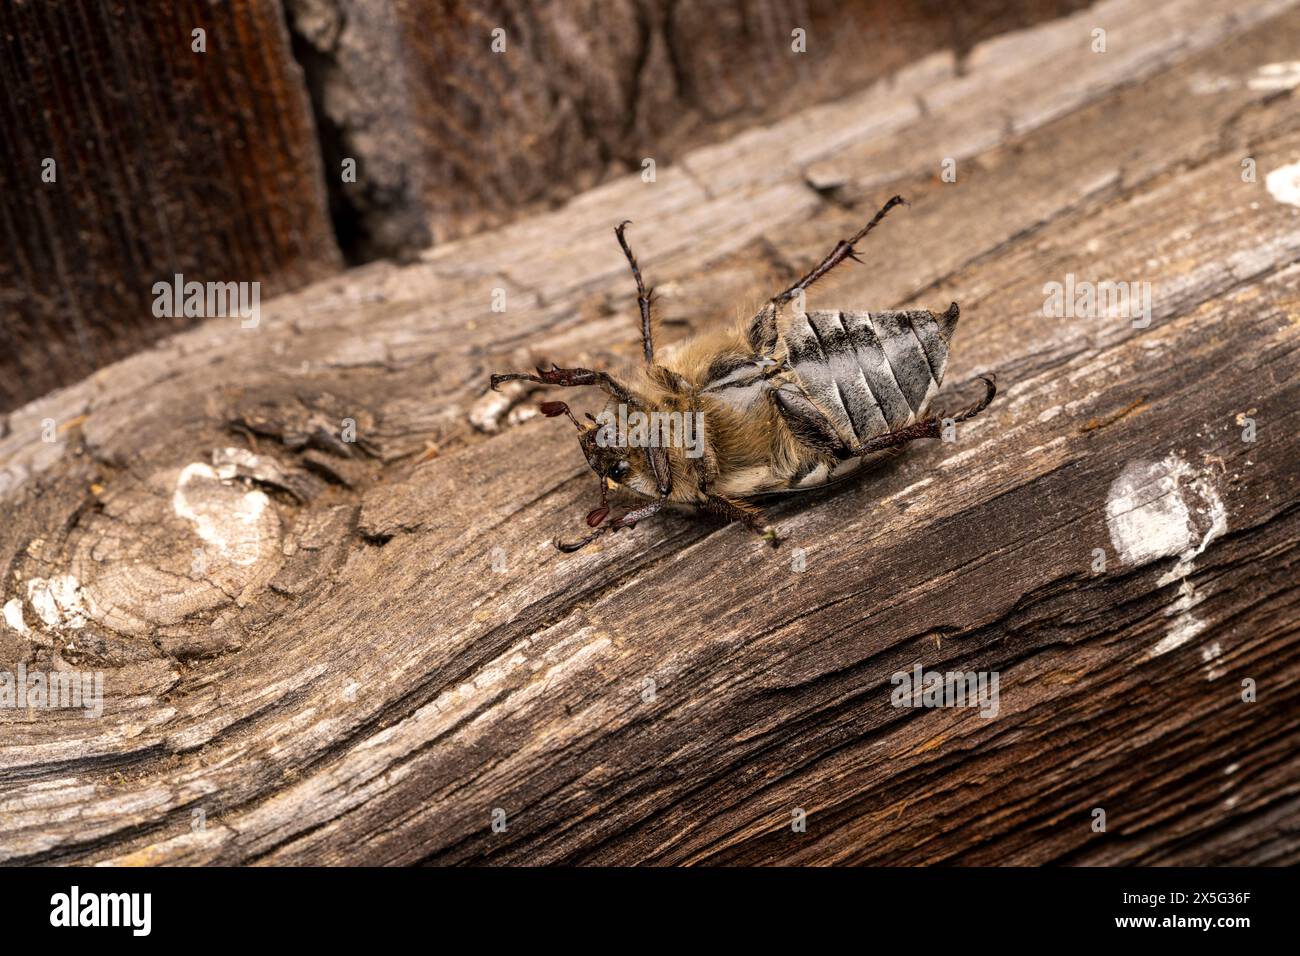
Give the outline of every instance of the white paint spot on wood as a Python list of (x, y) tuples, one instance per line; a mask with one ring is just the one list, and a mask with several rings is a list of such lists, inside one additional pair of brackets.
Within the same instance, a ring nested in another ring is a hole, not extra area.
[(1227, 513), (1220, 497), (1208, 474), (1193, 474), (1189, 467), (1179, 462), (1182, 466), (1178, 472), (1178, 479), (1189, 484), (1196, 501), (1196, 519), (1199, 523), (1208, 525), (1198, 544), (1182, 554), (1179, 561), (1170, 572), (1162, 576), (1158, 583), (1162, 586), (1188, 576), (1193, 569), (1193, 561), (1204, 552), (1211, 542), (1227, 531)]
[(45, 579), (36, 577), (27, 582), (28, 600), (46, 627), (79, 629), (85, 625), (89, 612), (83, 600), (83, 592), (77, 578), (69, 573)]
[(1221, 645), (1217, 640), (1201, 648), (1202, 661), (1206, 664), (1205, 668), (1207, 680), (1213, 681), (1222, 676), (1224, 672), (1214, 664), (1222, 655)]
[(25, 636), (30, 634), (24, 619), (21, 598), (13, 598), (4, 605), (3, 613), (6, 624), (12, 629)]
[(1255, 73), (1247, 82), (1248, 89), (1262, 91), (1271, 91), (1292, 89), (1300, 85), (1300, 61), (1284, 61), (1260, 66)]
[(1300, 84), (1300, 61), (1282, 61), (1259, 66), (1243, 83), (1241, 77), (1207, 74), (1202, 72), (1194, 73), (1187, 84), (1192, 95), (1205, 96), (1226, 93), (1244, 86), (1251, 91), (1268, 92), (1292, 89)]
[(1121, 560), (1128, 565), (1139, 565), (1178, 554), (1188, 548), (1191, 539), (1190, 514), (1185, 501), (1177, 488), (1177, 479), (1165, 462), (1149, 462), (1139, 461), (1128, 464), (1109, 489), (1106, 507), (1106, 520), (1112, 543)]
[(1271, 171), (1265, 179), (1265, 185), (1271, 195), (1279, 202), (1300, 207), (1300, 163), (1293, 163)]
[[(1159, 461), (1141, 461), (1129, 463), (1110, 487), (1106, 508), (1107, 527), (1114, 547), (1123, 563), (1136, 566), (1169, 557), (1179, 558), (1173, 568), (1159, 579), (1159, 586), (1180, 582), (1176, 599), (1164, 612), (1169, 621), (1166, 633), (1148, 652), (1148, 657), (1158, 656), (1187, 644), (1205, 630), (1206, 623), (1192, 611), (1206, 598), (1190, 581), (1195, 559), (1217, 538), (1227, 531), (1227, 512), (1209, 473), (1200, 473), (1175, 453)], [(1210, 680), (1221, 675), (1211, 669)], [(1215, 656), (1222, 652), (1216, 641)]]
[(1191, 609), (1200, 603), (1204, 598), (1199, 594), (1188, 580), (1184, 579), (1179, 589), (1179, 597), (1165, 610), (1165, 616), (1171, 619), (1166, 635), (1152, 647), (1147, 657), (1155, 657), (1185, 645), (1204, 630), (1205, 624), (1201, 619), (1191, 613)]
[(210, 488), (205, 492), (203, 484), (222, 483), (222, 477), (213, 467), (204, 463), (193, 463), (186, 466), (179, 474), (172, 502), (175, 514), (193, 523), (198, 536), (215, 547), (221, 557), (232, 564), (246, 567), (258, 563), (262, 550), (262, 516), (270, 504), (268, 496), (259, 490), (250, 490), (240, 494), (213, 495)]

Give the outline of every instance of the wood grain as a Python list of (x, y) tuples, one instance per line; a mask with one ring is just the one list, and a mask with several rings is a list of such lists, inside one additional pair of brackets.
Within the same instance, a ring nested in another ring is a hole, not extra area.
[[(0, 443), (0, 556), (28, 633), (0, 629), (0, 662), (104, 671), (105, 711), (94, 721), (66, 711), (0, 712), (0, 857), (12, 862), (225, 863), (1293, 863), (1300, 859), (1300, 646), (1295, 582), (1300, 565), (1300, 209), (1274, 200), (1262, 179), (1300, 154), (1295, 92), (1252, 88), (1259, 66), (1288, 59), (1300, 35), (1294, 5), (1109, 1), (1074, 17), (976, 47), (963, 74), (942, 54), (899, 76), (903, 97), (875, 87), (686, 157), (649, 185), (635, 177), (596, 188), (555, 211), (432, 250), (414, 265), (372, 264), (267, 303), (257, 330), (216, 320), (17, 411)], [(634, 301), (611, 227), (625, 217), (647, 278), (659, 285), (665, 342), (721, 320), (786, 283), (897, 190), (914, 202), (873, 236), (865, 258), (810, 295), (810, 308), (963, 304), (949, 381), (993, 369), (1003, 390), (986, 415), (837, 491), (784, 502), (772, 514), (790, 539), (775, 552), (740, 529), (672, 515), (565, 557), (549, 541), (578, 527), (596, 489), (567, 430), (517, 411), (483, 432), (470, 421), (489, 374), (533, 357), (612, 363), (635, 356)], [(1000, 713), (893, 707), (891, 676), (921, 663), (926, 669), (998, 672)], [(1126, 474), (1167, 478), (1158, 501), (1185, 509), (1186, 550), (1117, 540), (1107, 513)], [(1044, 283), (1078, 278), (1151, 282), (1151, 323), (1044, 315)], [(76, 573), (78, 586), (53, 627), (41, 621), (28, 582)], [(1105, 23), (1113, 56), (1088, 49), (1094, 24)], [(938, 178), (944, 157), (958, 158), (956, 183)], [(1242, 417), (1258, 423), (1257, 441), (1242, 441)]]
[[(261, 282), (267, 298), (376, 257), (413, 258), (427, 245), (550, 207), (593, 185), (639, 169), (646, 156), (665, 166), (696, 146), (862, 87), (939, 48), (963, 55), (976, 40), (1075, 9), (1083, 0), (1052, 0), (1029, 5), (993, 0), (967, 5), (865, 0), (846, 5), (819, 0), (791, 5), (765, 0), (500, 3), (495, 0), (268, 0), (131, 3), (120, 0), (45, 0), (0, 8), (0, 74), (6, 93), (0, 117), (0, 410), (5, 412), (194, 323), (194, 317), (154, 315), (152, 284), (180, 273), (194, 282)], [(499, 57), (488, 47), (493, 29), (506, 30), (507, 48)], [(807, 31), (807, 53), (790, 48), (795, 27)], [(205, 30), (203, 50), (195, 49), (194, 30)]]
[(648, 158), (663, 168), (696, 147), (856, 91), (940, 50), (964, 57), (979, 40), (1077, 10), (1082, 0), (1044, 0), (1033, 5), (992, 0), (963, 4), (877, 0), (781, 2), (777, 0), (570, 0), (564, 3), (430, 0), (379, 5), (365, 0), (285, 0), (323, 133), (323, 149), (331, 172), (350, 156), (361, 172), (354, 183), (328, 178), (345, 251), (362, 261), (377, 255), (407, 255), (431, 243), (461, 237), (554, 205), (596, 185), (641, 169)]
[[(192, 319), (154, 315), (152, 285), (180, 273), (193, 281), (261, 281), (266, 298), (333, 273), (342, 264), (330, 224), (309, 98), (294, 60), (279, 1), (135, 3), (118, 0), (51, 0), (0, 6), (0, 154), (0, 399), (0, 409), (11, 409), (193, 323)], [(194, 30), (204, 30), (204, 52), (194, 50)], [(43, 179), (46, 160), (54, 161), (55, 181)]]

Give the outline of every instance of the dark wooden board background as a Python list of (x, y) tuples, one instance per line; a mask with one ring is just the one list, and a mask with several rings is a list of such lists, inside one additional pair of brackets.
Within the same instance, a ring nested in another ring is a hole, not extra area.
[[(193, 323), (153, 316), (152, 284), (179, 273), (200, 281), (260, 281), (266, 298), (377, 256), (408, 258), (425, 246), (538, 210), (635, 168), (648, 156), (666, 165), (688, 148), (860, 88), (937, 49), (967, 50), (976, 40), (1076, 9), (1082, 0), (985, 0), (972, 4), (879, 0), (780, 2), (775, 0), (494, 2), (489, 0), (45, 0), (0, 6), (0, 411), (8, 411)], [(808, 53), (794, 56), (789, 33), (795, 24), (808, 31)], [(506, 30), (506, 53), (490, 54), (491, 31)], [(45, 158), (57, 160), (57, 182), (40, 179)], [(206, 52), (194, 52), (192, 30), (205, 29)], [(343, 159), (356, 160), (355, 182), (343, 180)]]
[[(105, 672), (105, 714), (0, 711), (0, 857), (11, 862), (413, 863), (417, 862), (1282, 864), (1300, 862), (1300, 349), (1300, 208), (1264, 184), (1268, 173), (1300, 161), (1298, 93), (1263, 68), (1293, 60), (1300, 38), (1295, 3), (1109, 0), (1083, 13), (977, 44), (960, 72), (951, 53), (933, 53), (886, 83), (687, 152), (652, 184), (625, 176), (581, 194), (560, 208), (432, 248), (412, 264), (371, 263), (268, 302), (257, 330), (216, 319), (14, 412), (0, 446), (0, 598), (23, 622), (0, 630), (0, 663)], [(633, 291), (610, 229), (626, 217), (645, 272), (659, 286), (666, 341), (729, 318), (790, 280), (897, 191), (911, 198), (810, 307), (962, 306), (949, 381), (996, 370), (1000, 397), (952, 443), (930, 442), (838, 491), (780, 504), (771, 514), (790, 539), (775, 552), (741, 529), (669, 515), (565, 557), (549, 541), (578, 529), (596, 490), (568, 429), (484, 398), (486, 375), (536, 358), (611, 364), (636, 354)], [(895, 709), (890, 675), (916, 665), (1000, 673), (1000, 714), (990, 720), (969, 709)], [(1152, 322), (1044, 316), (1044, 285), (1065, 277), (1152, 282)], [(1150, 536), (1115, 532), (1134, 490), (1149, 497), (1134, 510)], [(1107, 53), (1090, 49), (1096, 27), (1107, 29)], [(956, 159), (956, 183), (939, 177), (944, 158)]]

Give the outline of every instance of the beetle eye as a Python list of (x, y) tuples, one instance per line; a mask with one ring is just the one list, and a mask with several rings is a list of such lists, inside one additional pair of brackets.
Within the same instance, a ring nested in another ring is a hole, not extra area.
[(627, 476), (631, 470), (630, 462), (626, 460), (619, 460), (609, 470), (608, 477), (617, 482), (622, 482)]

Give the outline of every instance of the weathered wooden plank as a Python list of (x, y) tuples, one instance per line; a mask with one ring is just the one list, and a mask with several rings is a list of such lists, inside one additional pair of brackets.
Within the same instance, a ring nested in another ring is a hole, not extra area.
[(777, 2), (773, 0), (700, 0), (686, 5), (659, 0), (504, 4), (489, 0), (430, 0), (378, 6), (365, 0), (290, 0), (286, 4), (322, 123), (327, 164), (335, 169), (348, 156), (359, 166), (356, 182), (331, 179), (333, 198), (353, 253), (409, 253), (435, 241), (463, 236), (554, 204), (612, 178), (640, 170), (646, 158), (666, 167), (694, 147), (877, 82), (941, 49), (963, 57), (983, 39), (1079, 9), (1082, 0), (1054, 0), (1027, 5), (983, 3), (942, 6), (887, 0)]
[[(608, 267), (589, 242), (638, 201), (640, 182), (611, 185), (565, 209), (405, 267), (372, 266), (267, 305), (257, 333), (213, 323), (18, 412), (3, 452), (5, 602), (19, 596), (29, 634), (4, 631), (4, 659), (106, 669), (104, 716), (0, 714), (0, 849), (7, 860), (233, 861), (970, 862), (1293, 862), (1297, 770), (1296, 511), (1300, 213), (1240, 176), (1244, 139), (1262, 174), (1297, 159), (1294, 94), (1249, 89), (1248, 77), (1296, 39), (1294, 16), (1256, 24), (1212, 17), (1219, 48), (1185, 44), (1159, 77), (1127, 90), (1079, 72), (1095, 103), (999, 142), (952, 185), (905, 177), (888, 183), (916, 200), (859, 268), (817, 295), (871, 306), (962, 301), (952, 380), (995, 368), (1004, 391), (985, 417), (840, 491), (780, 505), (773, 513), (792, 540), (775, 553), (742, 532), (672, 517), (563, 558), (549, 544), (588, 508), (595, 488), (567, 433), (536, 421), (484, 437), (467, 420), (487, 372), (514, 351), (619, 352), (632, 341), (625, 280), (612, 247)], [(756, 185), (705, 197), (712, 214), (735, 213), (740, 234), (725, 240), (683, 180), (675, 209), (637, 245), (669, 316), (701, 326), (773, 287), (863, 216), (815, 195), (784, 219), (774, 196), (796, 197), (806, 169), (777, 180), (756, 160)], [(126, 560), (172, 574), (186, 595), (196, 543), (229, 597), (187, 621), (148, 624), (144, 637), (101, 624), (43, 626), (24, 586), (78, 567), (80, 594), (108, 594), (137, 617), (159, 603), (121, 586)], [(176, 503), (215, 522), (257, 489), (183, 469), (232, 444), (253, 453), (278, 523), (256, 539), (200, 540)], [(1001, 673), (1000, 715), (892, 707), (890, 676), (915, 664)], [(1043, 284), (1066, 276), (1152, 282), (1152, 323), (1045, 317)], [(347, 415), (372, 451), (337, 458), (352, 484), (306, 485), (304, 454), (286, 449)], [(1154, 549), (1112, 531), (1107, 508), (1163, 473), (1188, 517), (1138, 511), (1159, 534)], [(1166, 7), (1109, 4), (1111, 34), (1145, 36), (1161, 56)], [(1135, 158), (1089, 149), (1061, 156), (1060, 142), (1100, 142), (1139, 129), (1148, 137)], [(240, 604), (228, 565), (244, 553), (271, 582)], [(1240, 80), (1193, 108), (1176, 95), (1206, 73)], [(1003, 102), (1035, 82), (1033, 75), (989, 75), (989, 102)], [(951, 118), (918, 114), (910, 142), (945, 139)], [(589, 257), (590, 277), (537, 243)], [(746, 196), (763, 196), (766, 224), (743, 217)], [(1241, 442), (1240, 414), (1259, 422), (1259, 441)], [(494, 287), (509, 288), (507, 313), (489, 312)], [(1153, 124), (1142, 93), (1147, 88), (1168, 114)], [(1258, 703), (1240, 702), (1241, 678), (1257, 680)], [(59, 442), (40, 442), (41, 420), (54, 417)], [(1109, 833), (1090, 830), (1094, 807), (1108, 811)], [(793, 809), (808, 811), (808, 833), (790, 832)], [(150, 514), (164, 531), (135, 546)], [(489, 828), (496, 807), (509, 816), (505, 834)]]
[(53, 0), (0, 7), (0, 76), (6, 95), (0, 106), (0, 201), (0, 407), (6, 410), (85, 377), (96, 369), (194, 321), (154, 315), (152, 285), (180, 273), (195, 281), (260, 281), (267, 298), (330, 274), (341, 265), (329, 219), (311, 108), (278, 0), (237, 4)]
[[(712, 0), (687, 7), (658, 0), (599, 4), (496, 3), (491, 0), (385, 3), (368, 0), (268, 0), (239, 4), (200, 0), (150, 7), (113, 0), (7, 4), (0, 12), (0, 73), (7, 91), (0, 143), (8, 163), (0, 170), (0, 408), (7, 411), (188, 325), (186, 318), (153, 315), (151, 286), (178, 273), (200, 281), (261, 281), (267, 297), (332, 273), (343, 264), (386, 255), (409, 258), (430, 243), (517, 217), (639, 168), (647, 156), (665, 166), (694, 146), (861, 87), (941, 48), (962, 56), (980, 39), (1076, 9), (1083, 0), (1051, 0), (1026, 7), (991, 3), (944, 9), (888, 0), (845, 5), (818, 0), (790, 7), (770, 0)], [(805, 30), (806, 53), (792, 51), (794, 29)], [(507, 47), (498, 54), (490, 47), (499, 28)]]

